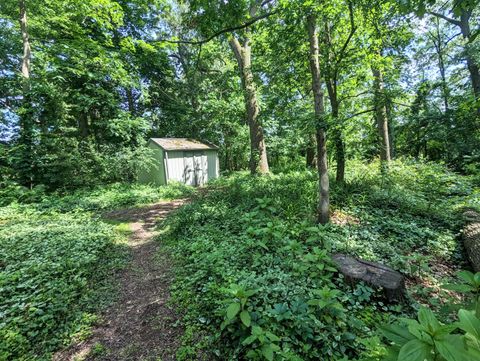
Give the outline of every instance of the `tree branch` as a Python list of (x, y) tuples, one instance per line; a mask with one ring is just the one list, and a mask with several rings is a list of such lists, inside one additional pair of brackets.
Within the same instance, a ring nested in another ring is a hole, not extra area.
[(430, 14), (437, 17), (441, 18), (457, 26), (459, 26), (461, 25), (460, 21), (454, 19), (444, 15), (440, 13), (434, 12), (433, 11), (428, 13)]
[(342, 102), (347, 99), (359, 97), (363, 95), (368, 94), (371, 92), (369, 91), (363, 91), (365, 92), (361, 92), (357, 94), (343, 97), (339, 99), (338, 103), (340, 104)]
[(367, 109), (353, 114), (346, 118), (344, 119), (347, 120), (353, 118), (359, 115), (371, 112), (373, 112), (376, 110), (373, 108), (371, 109)]
[(351, 1), (349, 1), (348, 5), (349, 9), (350, 25), (350, 32), (338, 55), (335, 68), (336, 68), (335, 73), (338, 71), (338, 65), (342, 60), (346, 50), (351, 40), (357, 29), (355, 24), (354, 17), (353, 6)]
[(155, 42), (162, 42), (176, 44), (184, 44), (199, 45), (204, 44), (209, 42), (215, 38), (223, 34), (246, 28), (250, 26), (258, 21), (269, 17), (279, 12), (279, 10), (275, 10), (255, 17), (244, 23), (236, 26), (225, 28), (216, 32), (210, 36), (205, 39), (201, 40), (181, 40), (159, 39), (152, 41)]

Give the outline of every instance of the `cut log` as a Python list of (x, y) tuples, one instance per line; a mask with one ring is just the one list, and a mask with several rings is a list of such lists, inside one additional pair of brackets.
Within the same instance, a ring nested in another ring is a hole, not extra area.
[(463, 215), (467, 223), (463, 231), (463, 236), (464, 246), (469, 260), (475, 272), (480, 272), (480, 214), (473, 210), (467, 210)]
[(382, 264), (373, 262), (366, 261), (343, 254), (335, 254), (331, 258), (337, 266), (339, 270), (345, 277), (348, 283), (355, 284), (362, 281), (374, 287), (379, 287), (384, 289), (386, 297), (389, 301), (400, 301), (403, 297), (405, 286), (404, 278), (402, 274)]

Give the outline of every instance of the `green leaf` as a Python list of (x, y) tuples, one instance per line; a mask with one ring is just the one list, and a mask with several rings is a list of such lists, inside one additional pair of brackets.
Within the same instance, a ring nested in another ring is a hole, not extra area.
[(446, 284), (441, 287), (445, 289), (462, 293), (466, 293), (475, 291), (475, 288), (469, 285), (465, 284)]
[(266, 344), (262, 346), (262, 354), (267, 360), (272, 361), (273, 361), (274, 352), (273, 349), (270, 344)]
[(472, 334), (475, 338), (480, 339), (480, 320), (475, 316), (473, 312), (462, 309), (458, 312), (459, 323), (458, 327), (467, 333)]
[(242, 322), (246, 327), (250, 327), (251, 323), (251, 318), (249, 312), (245, 310), (243, 310), (240, 314), (240, 318)]
[(480, 359), (480, 352), (471, 348), (467, 349), (464, 341), (464, 337), (460, 335), (449, 335), (444, 339), (435, 341), (436, 348), (442, 357), (449, 361), (471, 361)]
[(415, 339), (408, 342), (401, 348), (398, 356), (398, 360), (405, 361), (420, 361), (431, 360), (432, 358), (431, 356), (432, 346), (426, 343), (416, 339)]
[(227, 318), (231, 320), (232, 319), (237, 315), (240, 310), (240, 304), (238, 303), (231, 303), (227, 309)]
[(380, 328), (384, 336), (391, 341), (399, 345), (403, 345), (409, 341), (415, 339), (415, 337), (404, 327), (397, 325), (386, 325)]
[(469, 284), (472, 285), (476, 284), (475, 283), (475, 278), (473, 273), (469, 271), (462, 270), (457, 273), (458, 277), (459, 277)]
[(439, 322), (431, 310), (425, 307), (421, 307), (418, 313), (418, 318), (420, 322), (421, 325), (433, 335), (441, 326)]
[(257, 338), (257, 336), (253, 335), (251, 335), (242, 341), (242, 345), (248, 345), (254, 342)]
[(280, 338), (274, 334), (270, 332), (267, 331), (266, 334), (267, 338), (271, 340), (272, 342), (276, 342), (280, 341)]
[(263, 332), (262, 328), (258, 326), (253, 326), (252, 329), (252, 335), (258, 336), (262, 334)]
[(480, 286), (480, 272), (478, 272), (474, 274), (474, 278), (475, 284), (477, 287)]

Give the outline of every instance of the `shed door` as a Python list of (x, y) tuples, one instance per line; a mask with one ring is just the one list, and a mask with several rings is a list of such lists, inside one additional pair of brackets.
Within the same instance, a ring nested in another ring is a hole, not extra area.
[(200, 151), (196, 151), (194, 154), (194, 184), (195, 186), (199, 186), (204, 185), (205, 182), (208, 176), (207, 167), (207, 158), (205, 152)]
[(183, 175), (184, 183), (188, 185), (195, 185), (195, 181), (194, 160), (194, 152), (188, 151), (190, 152), (184, 152), (184, 168)]

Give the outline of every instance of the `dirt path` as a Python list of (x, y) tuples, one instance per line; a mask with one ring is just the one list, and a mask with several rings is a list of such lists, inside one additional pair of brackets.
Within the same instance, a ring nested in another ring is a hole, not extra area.
[(151, 206), (114, 211), (104, 215), (109, 219), (124, 222), (129, 222), (132, 233), (128, 244), (131, 249), (132, 259), (129, 265), (120, 276), (121, 292), (118, 302), (111, 307), (104, 315), (102, 324), (98, 325), (93, 331), (93, 336), (88, 340), (76, 346), (65, 353), (55, 355), (53, 361), (104, 360), (159, 360), (164, 361), (175, 360), (175, 353), (179, 345), (182, 330), (178, 325), (179, 316), (167, 303), (169, 298), (170, 266), (168, 258), (158, 251), (160, 244), (153, 240), (155, 233), (156, 224), (164, 218), (172, 211), (184, 204), (186, 200), (174, 200), (176, 201), (158, 203)]

